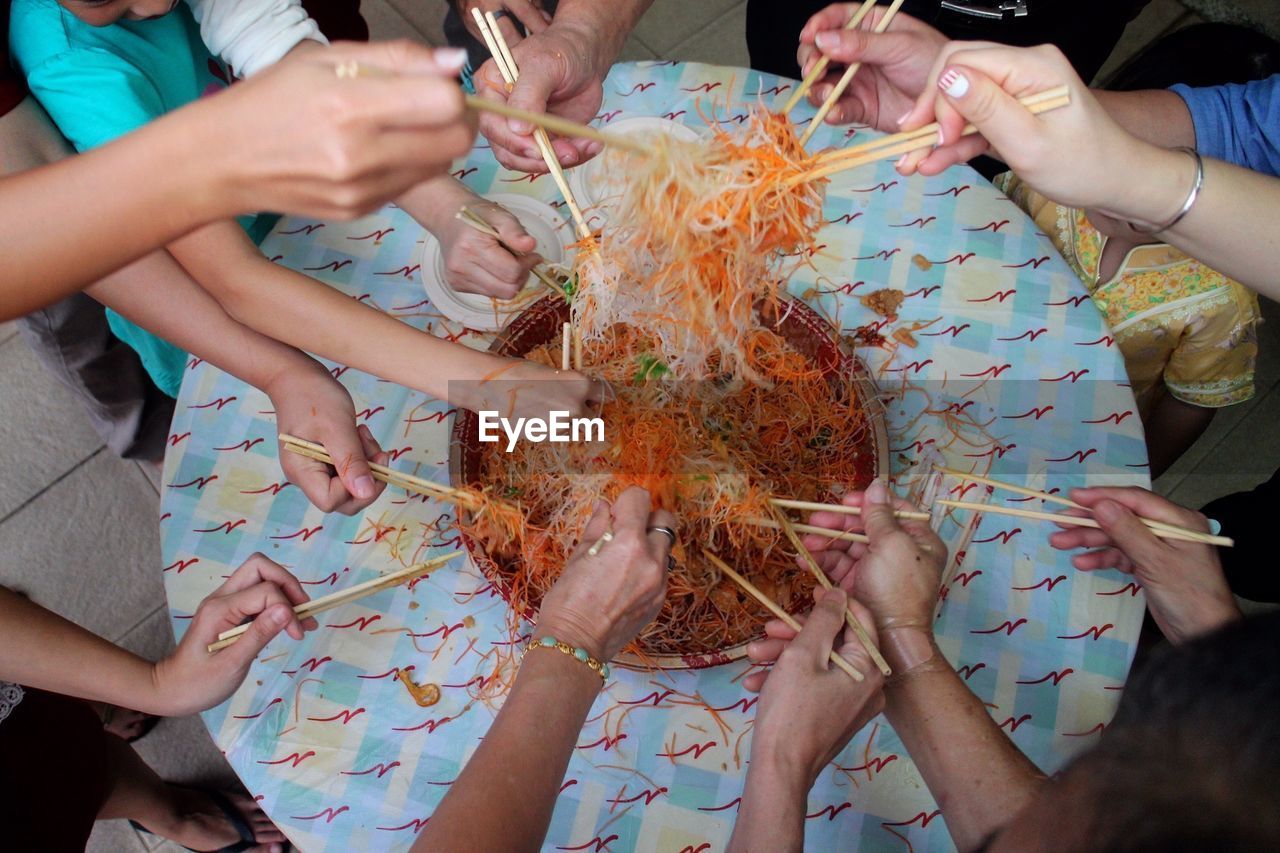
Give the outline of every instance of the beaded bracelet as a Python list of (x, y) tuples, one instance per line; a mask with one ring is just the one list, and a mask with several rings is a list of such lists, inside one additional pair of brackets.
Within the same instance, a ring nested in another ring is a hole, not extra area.
[(538, 648), (553, 649), (571, 657), (584, 664), (599, 675), (605, 682), (610, 676), (610, 666), (594, 658), (583, 648), (572, 646), (549, 635), (546, 635), (531, 643), (524, 651), (521, 656), (521, 663), (529, 651)]

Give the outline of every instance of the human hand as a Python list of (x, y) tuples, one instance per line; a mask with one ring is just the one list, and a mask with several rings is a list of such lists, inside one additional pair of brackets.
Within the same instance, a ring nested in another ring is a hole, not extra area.
[[(611, 507), (601, 500), (561, 575), (543, 600), (534, 639), (550, 636), (586, 650), (599, 661), (608, 661), (617, 655), (630, 641), (658, 615), (665, 597), (667, 564), (672, 542), (668, 536), (660, 531), (648, 532), (655, 527), (676, 528), (676, 519), (669, 511), (651, 509), (651, 497), (645, 489), (633, 486), (622, 492)], [(594, 556), (588, 553), (589, 547), (611, 529), (613, 536)]]
[[(594, 48), (598, 39), (567, 25), (555, 24), (542, 32), (531, 35), (512, 48), (519, 72), (517, 83), (510, 93), (493, 60), (486, 62), (473, 77), (478, 94), (532, 112), (547, 112), (581, 123), (590, 123), (598, 113), (603, 99), (603, 80), (608, 71), (609, 59), (600, 55)], [(548, 170), (533, 136), (533, 128), (522, 120), (485, 113), (479, 119), (481, 132), (489, 139), (495, 158), (508, 169), (532, 173), (542, 173)], [(602, 144), (592, 140), (552, 138), (552, 146), (561, 165), (568, 167), (584, 162), (599, 153)]]
[(1094, 549), (1071, 557), (1074, 567), (1083, 571), (1113, 568), (1133, 576), (1144, 589), (1149, 610), (1165, 637), (1175, 644), (1210, 631), (1240, 616), (1239, 609), (1228, 587), (1215, 546), (1156, 537), (1139, 517), (1172, 524), (1192, 530), (1209, 532), (1209, 526), (1203, 514), (1179, 506), (1147, 490), (1134, 487), (1101, 487), (1071, 490), (1071, 498), (1089, 510), (1102, 529), (1071, 527), (1050, 535), (1050, 544), (1059, 550)]
[[(807, 792), (821, 771), (838, 754), (858, 730), (883, 709), (883, 677), (862, 644), (844, 624), (845, 606), (851, 608), (874, 642), (878, 638), (871, 614), (855, 601), (850, 601), (841, 588), (827, 591), (815, 590), (817, 601), (799, 633), (778, 619), (766, 624), (766, 638), (748, 645), (748, 657), (756, 664), (774, 662), (771, 669), (751, 672), (743, 681), (745, 689), (761, 693), (753, 733), (751, 773), (763, 772), (774, 782), (782, 782), (784, 788)], [(867, 677), (858, 683), (830, 663), (829, 656), (833, 649)]]
[(336, 467), (287, 451), (281, 442), (278, 448), (280, 465), (286, 477), (297, 486), (319, 510), (352, 515), (363, 510), (381, 495), (386, 485), (373, 479), (368, 461), (386, 465), (389, 459), (366, 425), (356, 426), (355, 410), (349, 392), (321, 365), (308, 357), (309, 368), (284, 371), (265, 388), (273, 404), (279, 432), (298, 436), (322, 444), (336, 463)]
[[(924, 91), (903, 124), (903, 129), (915, 129), (937, 119), (943, 143), (933, 150), (910, 153), (899, 164), (899, 172), (932, 175), (983, 152), (989, 147), (1026, 182), (1057, 203), (1078, 208), (1095, 208), (1122, 219), (1159, 223), (1173, 214), (1185, 196), (1191, 173), (1185, 155), (1145, 143), (1127, 132), (1109, 116), (1058, 49), (1049, 45), (1033, 48), (1012, 48), (994, 44), (953, 42), (942, 51), (929, 77), (935, 82)], [(1016, 100), (1062, 85), (1068, 86), (1070, 105), (1035, 116)], [(980, 134), (960, 137), (964, 124), (973, 122)]]
[(542, 32), (552, 22), (552, 17), (537, 0), (453, 0), (454, 6), (466, 28), (475, 38), (483, 41), (483, 36), (474, 20), (473, 10), (478, 10), (482, 13), (505, 11), (512, 16), (498, 15), (498, 26), (508, 45), (512, 47), (525, 37), (512, 18), (530, 34)]
[[(199, 160), (199, 168), (222, 177), (216, 192), (222, 214), (230, 215), (266, 209), (325, 218), (349, 219), (378, 207), (409, 188), (446, 171), (452, 160), (470, 150), (475, 131), (455, 78), (466, 58), (462, 51), (429, 49), (406, 41), (367, 44), (343, 43), (291, 56), (265, 72), (160, 121), (192, 121), (205, 156)], [(339, 78), (335, 69), (350, 62), (371, 70), (367, 76)]]
[(808, 534), (801, 540), (834, 583), (844, 589), (871, 612), (877, 628), (882, 634), (905, 626), (931, 631), (942, 570), (947, 558), (946, 548), (926, 521), (896, 518), (892, 511), (916, 509), (906, 501), (895, 499), (890, 504), (890, 495), (884, 481), (877, 479), (863, 492), (848, 492), (841, 501), (845, 506), (861, 507), (862, 515), (849, 515), (830, 512), (814, 512), (809, 521), (815, 526), (864, 534), (870, 539), (869, 543), (833, 541), (821, 535)]
[(897, 132), (900, 128), (899, 119), (911, 112), (919, 95), (929, 84), (934, 61), (949, 41), (940, 32), (907, 15), (897, 15), (886, 32), (879, 34), (870, 31), (885, 15), (882, 9), (874, 9), (863, 21), (859, 29), (849, 31), (842, 29), (860, 6), (854, 2), (831, 5), (814, 15), (801, 32), (797, 59), (806, 77), (822, 55), (830, 60), (827, 72), (809, 91), (808, 99), (816, 107), (823, 103), (848, 66), (861, 62), (861, 67), (842, 96), (827, 114), (826, 122), (832, 124), (862, 123), (887, 132)]
[[(298, 620), (292, 608), (310, 599), (295, 576), (260, 553), (255, 553), (199, 605), (187, 631), (173, 654), (153, 664), (153, 679), (160, 707), (165, 715), (180, 716), (205, 710), (222, 702), (239, 687), (257, 654), (283, 629), (295, 640), (300, 640), (304, 632), (318, 627), (314, 619)], [(215, 642), (223, 631), (236, 627), (249, 619), (253, 620), (248, 629), (235, 643), (217, 652), (209, 653), (206, 647)]]
[(441, 243), (449, 285), (457, 291), (482, 294), (500, 299), (513, 299), (526, 284), (530, 271), (543, 259), (535, 252), (536, 240), (527, 233), (517, 218), (498, 204), (474, 196), (466, 203), (468, 208), (487, 222), (500, 234), (501, 242), (454, 217), (444, 221), (434, 234)]
[(513, 358), (497, 358), (499, 366), (488, 374), (492, 379), (478, 382), (453, 383), (459, 393), (455, 395), (451, 389), (451, 402), (474, 411), (499, 411), (507, 418), (524, 417), (547, 418), (551, 411), (565, 411), (570, 418), (587, 416), (604, 402), (609, 391), (607, 384), (577, 371), (558, 370), (525, 359)]

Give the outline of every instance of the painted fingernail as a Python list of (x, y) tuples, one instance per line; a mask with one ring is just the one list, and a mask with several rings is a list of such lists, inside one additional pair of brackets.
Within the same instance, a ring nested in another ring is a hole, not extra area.
[(461, 48), (440, 48), (435, 51), (435, 57), (438, 63), (448, 69), (459, 70), (463, 67), (467, 60), (467, 53), (465, 49)]
[(955, 98), (963, 97), (969, 90), (970, 84), (967, 78), (955, 69), (948, 69), (938, 78), (938, 85), (941, 90), (950, 97)]
[(815, 43), (820, 49), (827, 50), (837, 47), (840, 43), (840, 39), (837, 33), (829, 31), (825, 31), (817, 34), (815, 38)]
[(356, 479), (354, 484), (355, 496), (359, 499), (366, 499), (373, 496), (374, 492), (374, 482), (371, 476), (364, 475)]

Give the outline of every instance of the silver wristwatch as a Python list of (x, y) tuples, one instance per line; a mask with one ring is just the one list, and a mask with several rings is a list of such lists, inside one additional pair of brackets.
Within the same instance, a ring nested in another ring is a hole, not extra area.
[(1024, 17), (1028, 15), (1028, 9), (1026, 0), (941, 0), (941, 9), (955, 13), (984, 19), (1003, 20), (1011, 18)]

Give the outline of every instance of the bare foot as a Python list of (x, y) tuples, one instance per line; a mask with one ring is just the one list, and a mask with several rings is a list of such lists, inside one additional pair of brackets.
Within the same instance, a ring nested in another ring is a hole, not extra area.
[[(171, 784), (170, 789), (176, 812), (172, 825), (147, 828), (190, 849), (200, 851), (215, 851), (242, 841), (240, 833), (208, 792)], [(258, 846), (251, 849), (260, 853), (282, 853), (288, 840), (253, 800), (241, 793), (225, 791), (222, 794), (249, 828)]]

